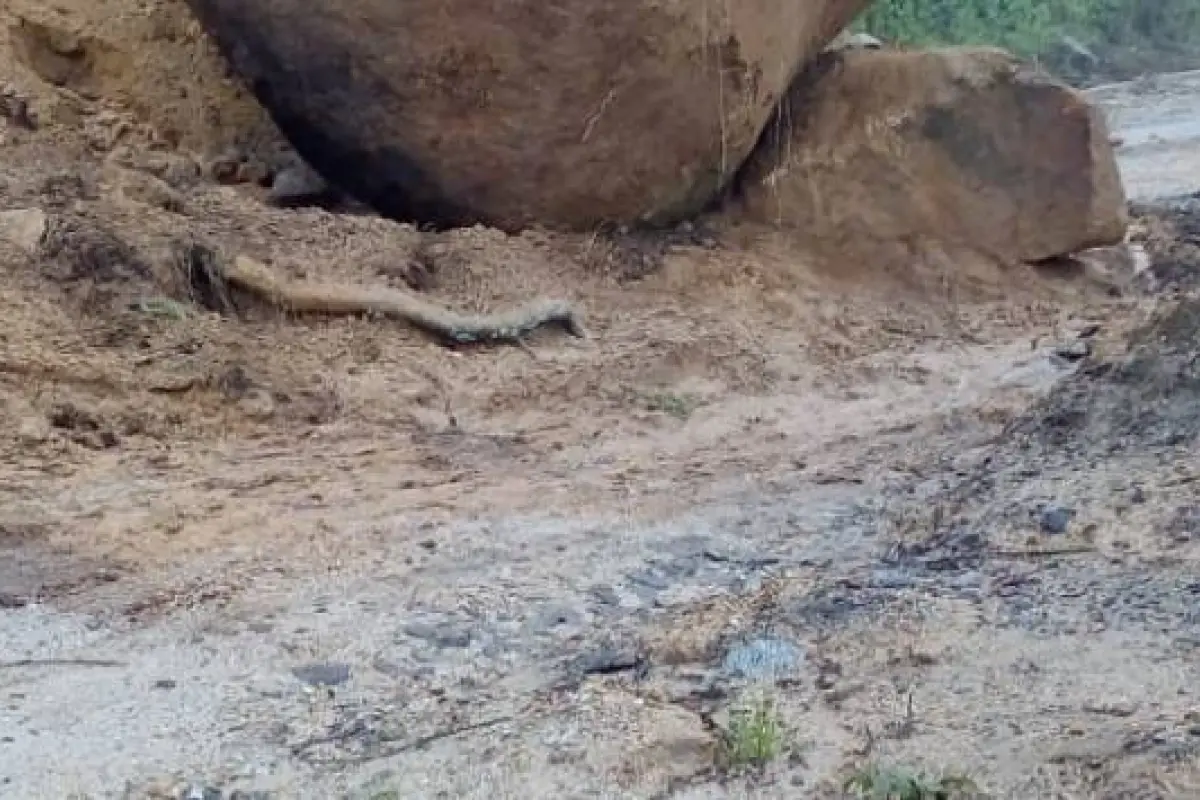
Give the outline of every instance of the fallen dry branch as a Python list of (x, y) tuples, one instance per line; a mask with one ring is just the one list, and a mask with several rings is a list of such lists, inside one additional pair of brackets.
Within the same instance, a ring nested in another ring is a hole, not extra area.
[(219, 268), (226, 283), (248, 292), (276, 307), (293, 312), (312, 312), (336, 315), (352, 315), (372, 313), (407, 322), (446, 341), (460, 344), (503, 341), (516, 342), (543, 325), (558, 325), (577, 338), (586, 338), (587, 333), (574, 308), (566, 301), (540, 300), (518, 308), (498, 313), (474, 315), (461, 314), (427, 302), (404, 292), (385, 287), (369, 287), (340, 284), (289, 281), (276, 276), (266, 265), (245, 256), (239, 256), (230, 263), (222, 263)]

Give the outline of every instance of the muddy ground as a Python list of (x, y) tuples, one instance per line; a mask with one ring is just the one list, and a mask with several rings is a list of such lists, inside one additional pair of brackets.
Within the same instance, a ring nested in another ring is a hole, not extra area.
[[(1200, 158), (1194, 77), (1098, 90), (1111, 111), (1149, 265), (1110, 257), (1017, 270), (817, 263), (777, 233), (710, 220), (668, 236), (505, 234), (480, 228), (433, 235), (364, 214), (267, 208), (255, 184), (222, 185), (181, 145), (138, 139), (137, 122), (109, 109), (77, 126), (25, 119), (10, 95), (0, 205), (47, 212), (59, 245), (48, 254), (0, 243), (0, 403), (7, 421), (0, 442), (0, 796), (17, 798), (836, 797), (841, 776), (871, 762), (963, 771), (996, 798), (1185, 798), (1200, 794), (1200, 500), (1197, 266), (1200, 214), (1191, 200), (1149, 201), (1200, 189), (1179, 163)], [(409, 287), (462, 309), (496, 308), (547, 292), (579, 302), (594, 336), (582, 343), (547, 330), (520, 347), (447, 348), (401, 326), (377, 320), (287, 319), (237, 299), (225, 315), (206, 310), (178, 255), (194, 244), (261, 259), (295, 275)], [(786, 724), (783, 753), (762, 769), (728, 769), (720, 743), (731, 710), (766, 691)]]

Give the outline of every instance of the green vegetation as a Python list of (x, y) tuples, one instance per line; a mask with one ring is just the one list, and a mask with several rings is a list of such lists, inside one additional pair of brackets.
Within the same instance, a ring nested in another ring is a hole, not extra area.
[(647, 395), (644, 397), (646, 408), (651, 411), (665, 413), (680, 420), (687, 420), (700, 405), (699, 399), (689, 395), (666, 392), (660, 392)]
[(765, 696), (730, 711), (729, 724), (721, 739), (718, 755), (720, 765), (727, 770), (765, 766), (781, 755), (787, 743), (787, 731), (770, 698)]
[(874, 765), (854, 773), (845, 783), (844, 789), (853, 796), (862, 800), (954, 800), (977, 797), (978, 789), (968, 777), (952, 775), (932, 776), (902, 767), (882, 767)]
[(1063, 58), (1063, 51), (1072, 49), (1071, 39), (1103, 57), (1117, 52), (1125, 61), (1132, 57), (1149, 61), (1155, 55), (1171, 57), (1200, 55), (1200, 3), (1195, 0), (876, 0), (854, 27), (895, 42), (916, 45), (949, 44), (995, 44), (1026, 57)]

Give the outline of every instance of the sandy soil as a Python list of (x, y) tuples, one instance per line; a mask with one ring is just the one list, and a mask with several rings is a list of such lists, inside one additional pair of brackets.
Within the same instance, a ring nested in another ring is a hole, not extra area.
[[(796, 242), (713, 219), (663, 237), (508, 235), (480, 228), (433, 235), (366, 215), (268, 209), (254, 183), (223, 185), (205, 176), (192, 148), (154, 136), (137, 108), (92, 113), (99, 102), (24, 82), (8, 95), (0, 206), (44, 209), (65, 233), (53, 258), (0, 242), (0, 403), (7, 421), (0, 442), (0, 797), (203, 797), (824, 797), (846, 771), (874, 761), (965, 771), (996, 797), (1195, 797), (1200, 790), (1198, 413), (1193, 274), (1200, 216), (1178, 204), (1138, 226), (1153, 265), (1137, 277), (1113, 258), (1037, 269), (952, 271), (916, 260), (906, 272), (810, 262)], [(458, 309), (498, 308), (546, 292), (579, 302), (594, 336), (583, 343), (546, 331), (520, 347), (447, 349), (401, 326), (374, 320), (288, 319), (241, 302), (238, 315), (210, 314), (195, 302), (174, 255), (186, 241), (253, 256), (297, 276), (414, 286)], [(1114, 114), (1127, 181), (1139, 199), (1194, 189), (1133, 140), (1200, 90), (1179, 81), (1159, 94), (1128, 85), (1097, 93)], [(722, 770), (717, 742), (728, 711), (767, 684), (787, 726), (788, 753), (762, 770)], [(22, 119), (13, 97), (29, 97), (35, 113), (69, 99), (88, 111), (83, 122)], [(752, 643), (775, 643), (780, 671), (764, 681), (761, 659), (738, 667)], [(1178, 154), (1200, 154), (1200, 144), (1184, 135)]]

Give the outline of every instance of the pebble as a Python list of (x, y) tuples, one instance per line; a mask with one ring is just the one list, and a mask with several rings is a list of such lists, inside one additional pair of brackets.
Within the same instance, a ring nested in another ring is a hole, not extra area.
[(276, 405), (270, 393), (262, 389), (251, 389), (238, 401), (238, 406), (245, 415), (256, 420), (266, 420), (272, 418), (276, 412)]
[(1067, 532), (1075, 510), (1059, 506), (1051, 506), (1042, 510), (1039, 520), (1040, 527), (1043, 532), (1050, 535), (1060, 535)]
[(43, 416), (30, 416), (21, 420), (17, 429), (17, 438), (23, 445), (30, 446), (46, 442), (52, 436), (52, 430), (50, 424)]
[(665, 576), (656, 570), (650, 569), (646, 569), (629, 575), (627, 579), (639, 589), (648, 589), (654, 591), (661, 591), (670, 587), (671, 581)]
[(590, 588), (589, 593), (595, 601), (601, 604), (611, 606), (620, 606), (621, 602), (620, 597), (612, 586), (605, 585), (597, 585)]
[(536, 634), (548, 634), (560, 629), (578, 627), (582, 622), (582, 617), (576, 610), (563, 606), (551, 606), (538, 611), (529, 622), (530, 629)]
[(1091, 354), (1092, 348), (1090, 342), (1085, 339), (1081, 339), (1059, 345), (1054, 348), (1054, 355), (1066, 361), (1073, 362), (1081, 360), (1085, 358)]
[(323, 663), (315, 663), (293, 668), (292, 675), (305, 684), (313, 686), (337, 686), (345, 683), (350, 679), (351, 669), (349, 665), (338, 662), (327, 662)]
[(870, 585), (875, 588), (884, 589), (902, 589), (914, 587), (917, 582), (913, 576), (901, 570), (889, 569), (878, 569), (871, 572)]
[(178, 796), (180, 800), (222, 800), (223, 795), (222, 790), (212, 787), (197, 785), (190, 785), (181, 790)]
[(268, 196), (271, 204), (280, 207), (295, 207), (305, 205), (319, 205), (331, 192), (330, 188), (323, 178), (311, 168), (303, 164), (297, 164), (286, 168), (277, 173), (272, 183)]
[(472, 639), (470, 630), (451, 624), (416, 621), (405, 624), (402, 629), (405, 634), (411, 637), (427, 641), (441, 648), (454, 649), (466, 648), (470, 646)]
[(14, 209), (0, 212), (0, 238), (4, 239), (27, 253), (37, 253), (48, 225), (47, 215), (41, 209)]
[(576, 670), (583, 675), (611, 674), (637, 668), (643, 661), (642, 656), (636, 649), (612, 646), (603, 646), (597, 650), (584, 654), (577, 663)]

